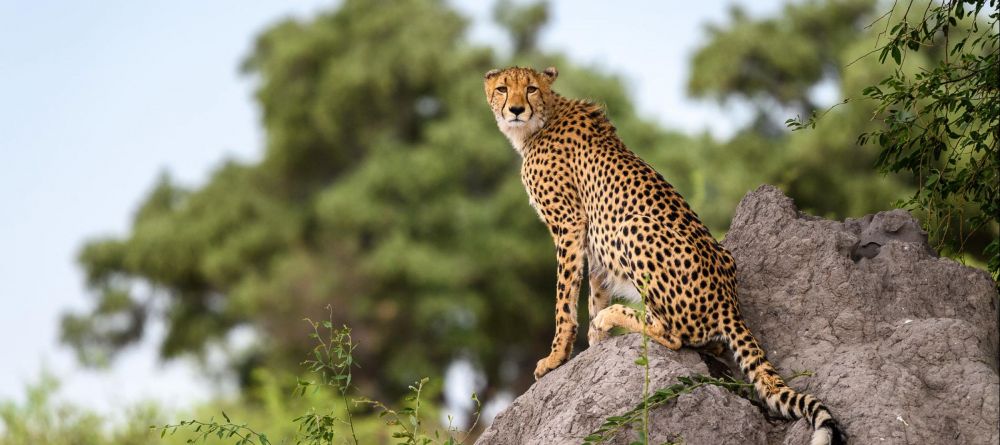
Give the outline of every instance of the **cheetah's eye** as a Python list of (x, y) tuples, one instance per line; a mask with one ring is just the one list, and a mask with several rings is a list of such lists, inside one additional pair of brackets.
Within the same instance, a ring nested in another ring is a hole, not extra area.
[(496, 88), (496, 90), (497, 92), (505, 94), (507, 91), (507, 87), (503, 86), (500, 86)]
[(527, 89), (526, 88), (528, 94), (530, 94), (534, 93), (538, 91), (538, 88), (534, 86), (528, 86)]

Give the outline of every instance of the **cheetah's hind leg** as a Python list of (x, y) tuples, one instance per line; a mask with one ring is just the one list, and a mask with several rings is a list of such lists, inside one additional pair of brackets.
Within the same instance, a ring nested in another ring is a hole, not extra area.
[(610, 299), (610, 295), (603, 282), (604, 273), (596, 272), (592, 269), (590, 275), (590, 295), (588, 301), (588, 314), (589, 318), (588, 337), (588, 342), (589, 346), (593, 346), (607, 337), (608, 331), (604, 330), (598, 329), (595, 320), (596, 316), (608, 306)]
[[(642, 333), (642, 324), (639, 319), (640, 315), (635, 309), (621, 304), (614, 304), (600, 311), (592, 322), (592, 326), (600, 332), (600, 338), (604, 338), (613, 327), (621, 327), (631, 332)], [(647, 320), (646, 327), (647, 335), (656, 342), (672, 350), (678, 350), (682, 346), (681, 339), (669, 332), (665, 331), (661, 323), (651, 320)]]
[(712, 355), (719, 358), (728, 358), (728, 350), (726, 346), (722, 341), (714, 340), (710, 340), (700, 347), (701, 351)]

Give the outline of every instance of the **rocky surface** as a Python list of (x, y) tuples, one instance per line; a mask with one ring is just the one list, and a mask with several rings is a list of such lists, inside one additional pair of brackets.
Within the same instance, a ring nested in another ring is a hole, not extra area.
[[(845, 429), (854, 444), (1000, 444), (1000, 379), (998, 375), (998, 300), (993, 281), (983, 272), (934, 255), (916, 221), (903, 211), (891, 211), (839, 223), (801, 214), (790, 199), (772, 186), (762, 186), (742, 199), (723, 245), (733, 252), (738, 266), (739, 294), (744, 316), (782, 375), (809, 369), (816, 375), (794, 380), (790, 386), (822, 398)], [(614, 338), (585, 351), (535, 384), (498, 416), (476, 444), (577, 444), (609, 416), (620, 414), (636, 406), (641, 397), (642, 369), (633, 363), (641, 348), (641, 338), (633, 334)], [(741, 397), (717, 387), (703, 387), (655, 410), (651, 416), (651, 444), (681, 438), (685, 444), (807, 444), (812, 431), (805, 421), (768, 421), (759, 409)], [(700, 354), (687, 348), (675, 353), (652, 343), (650, 349), (652, 388), (676, 384), (676, 376), (710, 373)], [(613, 443), (628, 443), (635, 435), (627, 431)]]

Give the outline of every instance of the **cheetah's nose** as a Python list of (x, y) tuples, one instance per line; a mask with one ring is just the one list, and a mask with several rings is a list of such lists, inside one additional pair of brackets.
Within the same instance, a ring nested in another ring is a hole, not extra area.
[(521, 113), (525, 111), (525, 107), (521, 106), (511, 106), (508, 110), (516, 116), (520, 115)]

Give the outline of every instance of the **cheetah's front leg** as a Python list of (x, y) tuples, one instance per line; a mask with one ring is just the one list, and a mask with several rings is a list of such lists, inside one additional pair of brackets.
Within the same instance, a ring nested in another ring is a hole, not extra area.
[(557, 253), (557, 292), (555, 312), (556, 326), (556, 332), (551, 347), (550, 355), (538, 361), (534, 374), (536, 380), (567, 361), (572, 351), (572, 347), (576, 337), (577, 329), (577, 305), (582, 277), (583, 257), (583, 248), (585, 229), (581, 226), (572, 226), (568, 227), (552, 226), (552, 231)]

